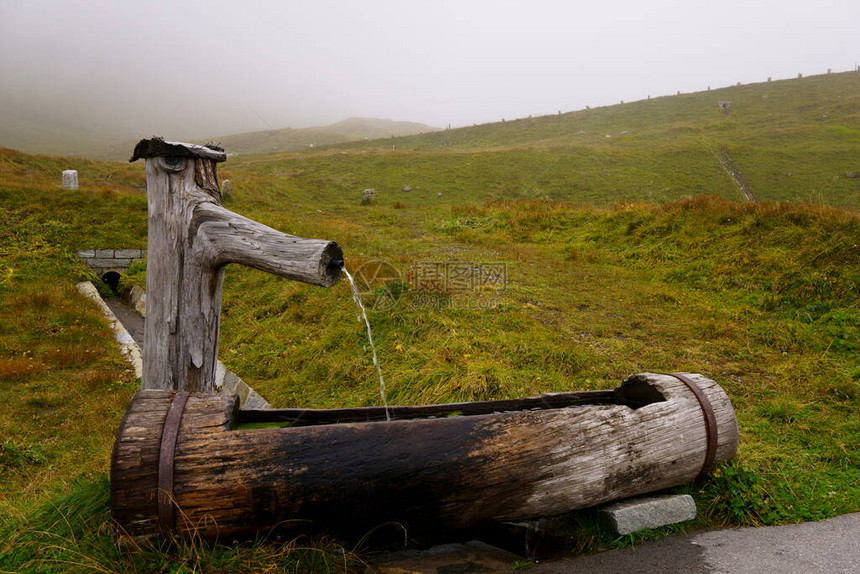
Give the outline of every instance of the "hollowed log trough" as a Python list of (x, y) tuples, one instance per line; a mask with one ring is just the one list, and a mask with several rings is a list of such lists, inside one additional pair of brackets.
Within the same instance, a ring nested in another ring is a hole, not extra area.
[(297, 409), (240, 411), (236, 396), (156, 390), (140, 391), (131, 401), (114, 448), (111, 474), (112, 506), (115, 519), (131, 535), (149, 535), (163, 530), (212, 538), (260, 533), (282, 526), (313, 523), (336, 530), (369, 528), (387, 521), (434, 527), (462, 528), (490, 521), (519, 520), (553, 515), (686, 483), (736, 454), (739, 431), (730, 400), (717, 383), (699, 374), (643, 374), (628, 377), (616, 390), (549, 394), (527, 399), (389, 408), (390, 423), (383, 407), (324, 410)]

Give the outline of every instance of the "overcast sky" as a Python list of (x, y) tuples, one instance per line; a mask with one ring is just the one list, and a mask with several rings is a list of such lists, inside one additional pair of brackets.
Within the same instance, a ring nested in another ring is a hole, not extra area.
[(276, 0), (142, 1), (0, 0), (0, 97), (19, 106), (35, 107), (53, 114), (69, 114), (103, 129), (180, 138), (215, 136), (239, 131), (329, 124), (355, 115), (456, 126), (579, 109), (684, 91), (820, 73), (853, 69), (860, 58), (860, 0), (596, 0), (588, 3), (571, 0)]

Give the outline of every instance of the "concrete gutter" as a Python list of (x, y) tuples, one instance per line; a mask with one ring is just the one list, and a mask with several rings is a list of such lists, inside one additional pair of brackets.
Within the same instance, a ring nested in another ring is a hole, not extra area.
[[(103, 314), (109, 321), (117, 339), (121, 345), (122, 351), (135, 368), (135, 377), (142, 378), (142, 357), (140, 347), (133, 339), (127, 330), (101, 297), (94, 285), (88, 280), (77, 285), (78, 290), (86, 296), (96, 302)], [(266, 409), (271, 408), (270, 404), (250, 386), (234, 373), (226, 369), (225, 365), (219, 360), (216, 365), (215, 382), (215, 389), (218, 393), (238, 395), (241, 407), (245, 409)], [(135, 310), (144, 318), (146, 314), (146, 292), (135, 285), (130, 292), (130, 301)]]
[(133, 366), (136, 378), (140, 379), (142, 376), (142, 357), (140, 348), (123, 325), (117, 318), (101, 297), (96, 288), (90, 281), (85, 281), (77, 284), (77, 288), (80, 293), (92, 300), (96, 303), (102, 313), (109, 322), (115, 336), (116, 340), (120, 343), (121, 351), (126, 357), (129, 363)]

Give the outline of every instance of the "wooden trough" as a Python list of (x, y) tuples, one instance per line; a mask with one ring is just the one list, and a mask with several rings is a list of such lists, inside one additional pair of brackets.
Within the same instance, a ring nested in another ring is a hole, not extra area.
[[(148, 210), (147, 318), (144, 337), (142, 390), (132, 399), (118, 433), (111, 464), (112, 509), (118, 524), (133, 536), (170, 532), (211, 538), (255, 533), (287, 525), (311, 523), (362, 532), (382, 522), (461, 528), (490, 521), (527, 519), (548, 516), (686, 483), (735, 454), (739, 435), (729, 398), (715, 382), (696, 374), (641, 374), (630, 377), (616, 390), (554, 394), (526, 399), (411, 407), (322, 410), (240, 410), (238, 398), (213, 393), (218, 348), (221, 294), (225, 265), (239, 263), (314, 285), (331, 286), (339, 279), (344, 254), (335, 242), (288, 235), (225, 209), (222, 205), (215, 167), (227, 157), (218, 146), (200, 146), (154, 138), (138, 142), (131, 160), (146, 159)], [(283, 428), (249, 428), (249, 423), (269, 423)]]
[[(718, 463), (732, 459), (738, 444), (738, 425), (728, 397), (714, 381), (697, 374), (644, 374), (630, 376), (616, 390), (552, 394), (526, 399), (411, 407), (391, 407), (389, 423), (383, 408), (239, 411), (236, 396), (156, 390), (141, 391), (133, 398), (121, 426), (112, 457), (111, 481), (113, 514), (121, 526), (133, 536), (168, 531), (211, 538), (249, 534), (292, 524), (346, 525), (359, 531), (390, 520), (409, 525), (462, 528), (490, 521), (527, 519), (553, 515), (690, 482)], [(242, 428), (249, 423), (282, 423), (284, 428)]]

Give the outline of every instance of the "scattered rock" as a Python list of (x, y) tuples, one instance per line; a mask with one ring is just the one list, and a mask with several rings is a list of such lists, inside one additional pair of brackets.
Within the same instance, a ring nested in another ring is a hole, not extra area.
[(407, 192), (412, 191), (412, 187), (409, 185), (405, 185), (402, 189), (402, 191)]
[(224, 179), (221, 184), (221, 198), (226, 199), (232, 197), (232, 187), (231, 183), (229, 179)]
[(363, 191), (362, 201), (361, 199), (361, 205), (370, 205), (374, 203), (376, 190), (372, 188), (368, 188)]
[(848, 172), (846, 173), (846, 177), (853, 179), (860, 179), (860, 171), (854, 171), (852, 172)]

